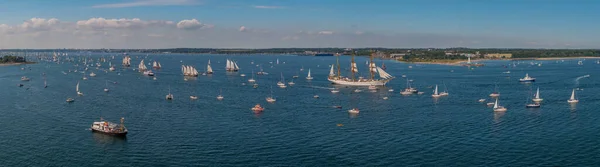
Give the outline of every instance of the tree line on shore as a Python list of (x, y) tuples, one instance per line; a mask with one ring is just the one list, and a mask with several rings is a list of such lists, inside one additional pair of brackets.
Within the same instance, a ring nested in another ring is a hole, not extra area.
[(27, 60), (23, 57), (19, 56), (6, 55), (1, 57), (0, 58), (0, 63), (25, 63), (26, 61)]

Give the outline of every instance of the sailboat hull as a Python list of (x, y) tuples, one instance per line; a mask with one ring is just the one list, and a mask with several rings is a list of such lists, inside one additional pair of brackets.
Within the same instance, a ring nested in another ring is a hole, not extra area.
[(329, 78), (328, 80), (334, 84), (344, 85), (353, 86), (372, 86), (370, 85), (377, 86), (384, 86), (390, 80), (378, 80), (360, 81), (350, 81), (334, 79)]

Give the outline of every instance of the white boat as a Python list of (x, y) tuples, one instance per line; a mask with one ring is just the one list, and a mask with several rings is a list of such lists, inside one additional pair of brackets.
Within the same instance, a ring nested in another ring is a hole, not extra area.
[(236, 72), (240, 69), (239, 68), (236, 62), (232, 61), (228, 59), (226, 59), (226, 71), (231, 72)]
[(149, 69), (147, 67), (144, 63), (144, 60), (143, 59), (139, 62), (141, 63), (138, 65), (138, 70), (139, 72), (143, 72)]
[(207, 69), (206, 73), (209, 74), (213, 74), (213, 70), (210, 63), (210, 60), (208, 60)]
[(527, 104), (526, 107), (527, 108), (539, 108), (542, 106), (538, 103), (529, 103), (531, 104)]
[(486, 99), (479, 99), (478, 102), (482, 103), (486, 101)]
[(162, 68), (161, 67), (160, 63), (156, 61), (154, 61), (153, 64), (153, 68), (158, 69)]
[(347, 111), (350, 113), (353, 114), (358, 114), (360, 112), (359, 109), (355, 108), (352, 109)]
[(439, 94), (442, 96), (448, 96), (449, 94), (447, 90), (447, 88), (444, 82), (444, 91)]
[(220, 93), (217, 97), (217, 100), (223, 100), (224, 98), (222, 95), (222, 90), (221, 88)]
[(387, 91), (392, 92), (395, 90), (390, 88), (390, 89)]
[(370, 90), (375, 90), (378, 88), (374, 85), (371, 85), (367, 88)]
[(82, 96), (83, 94), (84, 93), (80, 92), (79, 87), (79, 82), (77, 82), (76, 89), (77, 95)]
[(541, 98), (540, 99), (540, 95), (539, 88), (538, 86), (537, 91), (535, 97), (531, 100), (534, 102), (540, 102), (544, 100)]
[(575, 89), (573, 89), (572, 92), (570, 99), (569, 98), (568, 103), (578, 103), (579, 101), (580, 100), (576, 99), (575, 93)]
[(267, 102), (272, 103), (276, 101), (276, 100), (273, 96), (272, 85), (271, 88), (270, 92), (271, 92), (270, 96), (266, 98), (266, 100)]
[(578, 65), (583, 65), (583, 63), (580, 59), (580, 61), (578, 61)]
[(21, 81), (29, 81), (30, 79), (28, 77), (24, 76), (22, 78), (21, 76)]
[(383, 100), (387, 100), (389, 98), (387, 96), (382, 98)]
[(441, 97), (441, 96), (438, 92), (438, 85), (436, 85), (434, 90), (434, 94), (433, 92), (432, 97), (437, 98), (437, 97)]
[(171, 94), (170, 87), (169, 85), (168, 91), (169, 91), (165, 98), (167, 99), (165, 100), (173, 100), (174, 96), (173, 98), (173, 94)]
[(497, 98), (494, 104), (493, 111), (498, 112), (503, 112), (508, 110), (504, 107), (502, 106), (500, 106), (498, 104), (498, 100)]
[(281, 72), (281, 80), (276, 84), (281, 88), (285, 88), (288, 86), (285, 85), (285, 81), (283, 76)]
[(243, 74), (240, 74), (241, 77), (245, 77), (247, 75)]
[(363, 91), (360, 89), (356, 89), (355, 88), (354, 92), (358, 93)]
[(70, 102), (68, 103), (73, 102), (76, 101), (72, 98), (68, 98), (67, 97), (66, 102)]
[(293, 82), (293, 78), (292, 81), (288, 82), (288, 85), (292, 86), (296, 84)]
[(499, 97), (500, 95), (499, 91), (498, 93), (498, 88), (496, 84), (495, 86), (495, 91), (488, 96), (493, 97)]
[(321, 96), (317, 95), (314, 95), (313, 98), (319, 98)]
[(527, 75), (523, 78), (519, 79), (520, 82), (534, 82), (536, 78), (533, 78), (528, 75), (528, 73), (525, 74)]
[(311, 72), (310, 67), (308, 73), (308, 74), (306, 78), (307, 80), (311, 80), (314, 78), (311, 76)]
[(339, 93), (339, 90), (337, 89), (333, 89), (332, 88), (331, 93)]
[(95, 77), (96, 75), (96, 74), (92, 72), (88, 75), (90, 75), (90, 77)]
[[(394, 77), (389, 74), (379, 67), (378, 68), (372, 60), (369, 66), (370, 79), (359, 78), (357, 79), (356, 80), (355, 75), (358, 71), (356, 63), (354, 60), (354, 54), (353, 54), (351, 62), (351, 76), (350, 78), (341, 76), (338, 69), (338, 75), (334, 77), (328, 77), (328, 80), (334, 84), (346, 85), (353, 86), (372, 86), (370, 85), (379, 86), (383, 86), (388, 82), (394, 78)], [(375, 79), (375, 73), (379, 74), (380, 79)], [(339, 69), (339, 60), (337, 65)], [(371, 55), (371, 59), (373, 58)]]
[(502, 73), (506, 74), (510, 74), (512, 72), (509, 71), (507, 71)]
[(142, 73), (145, 75), (150, 76), (154, 76), (154, 74), (152, 70), (147, 70)]
[(190, 98), (191, 100), (195, 100), (199, 98), (198, 97), (193, 95), (191, 95)]
[(107, 86), (107, 81), (105, 81), (105, 85), (104, 92), (109, 92), (108, 85)]

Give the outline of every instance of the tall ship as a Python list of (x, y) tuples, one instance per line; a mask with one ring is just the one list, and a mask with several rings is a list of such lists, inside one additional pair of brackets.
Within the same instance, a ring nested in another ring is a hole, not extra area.
[(97, 132), (111, 135), (120, 136), (125, 136), (128, 132), (128, 131), (124, 125), (124, 118), (121, 118), (120, 120), (120, 124), (118, 124), (102, 120), (102, 117), (101, 120), (98, 122), (93, 122), (93, 125), (92, 123), (91, 128), (92, 132)]
[(232, 61), (228, 59), (226, 61), (226, 71), (231, 72), (236, 72), (240, 69), (239, 68), (236, 62)]
[[(339, 60), (339, 56), (337, 59), (337, 76), (331, 70), (329, 75), (328, 80), (334, 84), (346, 85), (353, 86), (383, 86), (388, 82), (395, 78), (391, 75), (386, 72), (381, 68), (376, 66), (373, 60), (373, 56), (371, 53), (369, 66), (369, 71), (370, 77), (366, 78), (360, 77), (356, 78), (358, 70), (356, 63), (354, 59), (354, 54), (353, 52), (351, 62), (351, 76), (347, 77), (341, 76)], [(376, 79), (375, 76), (376, 72), (379, 76), (379, 79)]]
[(129, 56), (125, 56), (122, 61), (123, 66), (128, 67), (132, 66), (131, 65), (131, 58)]
[(161, 67), (160, 62), (154, 61), (153, 64), (153, 68), (156, 69), (160, 69), (162, 66)]
[(195, 77), (197, 77), (199, 73), (198, 72), (194, 67), (187, 65), (189, 66), (183, 65), (182, 66), (182, 72), (184, 76)]

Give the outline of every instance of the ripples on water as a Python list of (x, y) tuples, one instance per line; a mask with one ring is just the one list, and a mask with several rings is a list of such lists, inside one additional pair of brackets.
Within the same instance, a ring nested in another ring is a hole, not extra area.
[[(415, 65), (410, 70), (407, 64), (385, 61), (389, 73), (398, 77), (387, 85), (397, 91), (381, 90), (375, 93), (366, 91), (355, 93), (353, 88), (341, 88), (338, 94), (329, 93), (331, 86), (325, 79), (329, 71), (328, 65), (335, 62), (335, 57), (176, 55), (150, 55), (147, 60), (158, 59), (164, 68), (157, 72), (157, 82), (129, 69), (122, 69), (120, 76), (115, 72), (107, 73), (91, 68), (98, 76), (81, 81), (81, 73), (60, 73), (76, 68), (70, 64), (30, 64), (31, 70), (22, 71), (16, 66), (0, 66), (0, 83), (5, 87), (0, 93), (0, 103), (3, 107), (0, 115), (0, 163), (9, 166), (147, 166), (156, 165), (179, 166), (280, 166), (284, 165), (305, 166), (500, 166), (592, 166), (598, 164), (599, 113), (594, 109), (600, 104), (598, 94), (599, 80), (594, 75), (600, 65), (589, 63), (579, 67), (575, 60), (562, 62), (544, 61), (544, 66), (531, 66), (528, 62), (506, 68), (510, 61), (488, 61), (484, 67), (471, 70), (465, 67), (430, 65)], [(123, 117), (130, 132), (124, 139), (92, 133), (88, 129), (91, 123), (100, 117), (113, 121)], [(180, 61), (195, 65), (201, 72), (209, 58), (216, 73), (212, 76), (202, 76), (186, 82), (180, 74)], [(269, 87), (278, 81), (281, 71), (288, 81), (293, 75), (300, 74), (295, 85), (284, 89), (273, 87), (277, 103), (267, 104), (264, 99), (269, 93)], [(508, 112), (498, 113), (476, 100), (488, 97), (494, 89), (496, 82), (501, 94), (500, 103), (508, 108)], [(539, 86), (544, 100), (540, 109), (526, 109), (527, 96)], [(257, 63), (272, 75), (257, 76), (259, 88), (253, 89), (251, 84), (242, 85), (248, 78), (252, 69), (258, 71)], [(413, 80), (413, 86), (426, 93), (422, 95), (402, 96), (398, 92), (406, 86), (402, 74)], [(227, 75), (223, 69), (225, 58), (238, 60), (241, 72)], [(436, 100), (431, 98), (432, 86), (438, 84), (442, 90), (444, 82), (451, 95)], [(573, 88), (581, 88), (577, 93), (581, 103), (571, 106), (566, 102)], [(537, 78), (537, 82), (530, 84), (519, 83), (518, 79), (526, 73)], [(266, 109), (263, 113), (253, 114), (249, 108), (260, 102)], [(80, 80), (85, 96), (77, 98), (74, 86)], [(24, 75), (33, 79), (21, 88), (16, 86)], [(172, 102), (163, 100), (169, 88), (176, 97)], [(309, 67), (316, 80), (309, 82), (304, 79)], [(353, 107), (361, 108), (361, 113), (353, 116), (346, 112)], [(105, 80), (118, 82), (109, 85), (110, 93), (103, 92)], [(49, 87), (44, 89), (41, 73), (46, 72)], [(342, 71), (347, 71), (348, 57), (342, 57)], [(287, 63), (270, 66), (269, 62), (278, 58)], [(365, 70), (364, 58), (358, 58), (359, 70)], [(223, 101), (215, 100), (221, 88), (225, 97)], [(64, 102), (67, 97), (75, 97), (77, 102), (70, 104)], [(195, 101), (188, 100), (193, 93), (200, 98)], [(132, 63), (136, 66), (140, 59), (134, 55)], [(342, 105), (344, 109), (334, 109), (332, 105)], [(311, 98), (315, 94), (320, 94), (320, 99)], [(120, 64), (120, 56), (112, 63)], [(502, 74), (509, 69), (512, 74)], [(306, 71), (298, 71), (303, 65)], [(578, 78), (588, 74), (592, 77)], [(239, 77), (244, 72), (248, 77)]]

